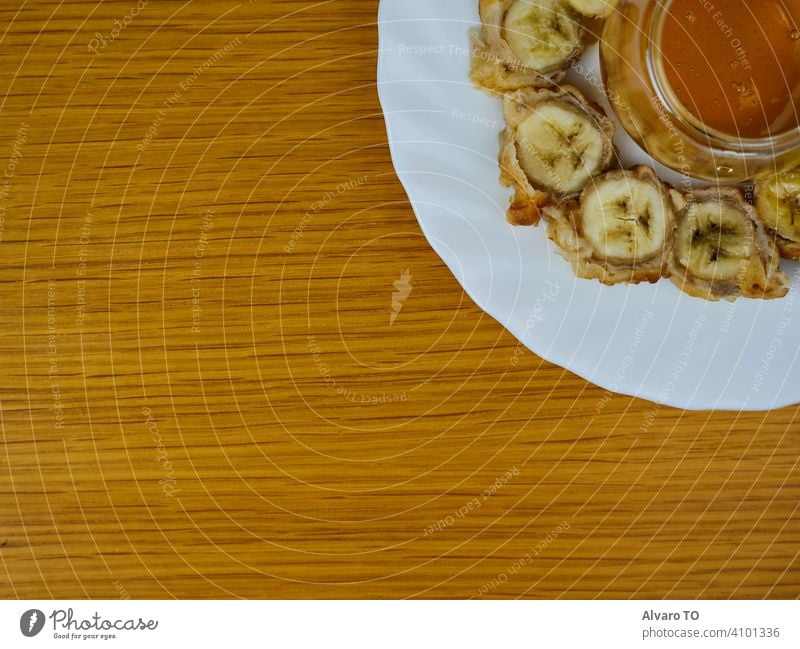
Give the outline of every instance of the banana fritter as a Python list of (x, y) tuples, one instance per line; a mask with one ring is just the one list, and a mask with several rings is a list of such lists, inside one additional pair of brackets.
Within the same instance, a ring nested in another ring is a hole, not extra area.
[(794, 260), (800, 259), (800, 169), (794, 169), (755, 183), (756, 205), (759, 216), (765, 225), (769, 234), (773, 236), (783, 257)]
[(565, 258), (572, 263), (577, 277), (598, 280), (605, 284), (655, 282), (665, 275), (672, 242), (676, 208), (680, 203), (680, 195), (663, 184), (651, 168), (640, 166), (627, 171), (611, 171), (589, 182), (578, 200), (570, 203), (562, 213), (549, 214), (548, 234)]
[(738, 297), (771, 299), (785, 296), (789, 289), (789, 278), (779, 267), (780, 256), (775, 244), (767, 234), (753, 207), (745, 202), (741, 192), (734, 188), (714, 188), (687, 193), (685, 206), (678, 212), (673, 251), (670, 262), (671, 280), (687, 294), (713, 301), (724, 299), (732, 301)]
[(472, 31), (473, 50), (471, 80), (478, 86), (490, 91), (500, 93), (531, 85), (546, 86), (561, 79), (565, 69), (581, 55), (585, 44), (585, 32), (578, 14), (563, 0), (480, 0), (479, 6), (482, 28)]
[(561, 201), (578, 195), (590, 179), (608, 169), (616, 159), (613, 141), (615, 123), (607, 118), (600, 108), (590, 105), (578, 90), (570, 86), (562, 86), (559, 91), (529, 88), (506, 95), (504, 101), (506, 128), (501, 134), (500, 158), (501, 182), (506, 186), (514, 186), (515, 194), (507, 214), (509, 222), (519, 225), (537, 225), (547, 205), (556, 208)]

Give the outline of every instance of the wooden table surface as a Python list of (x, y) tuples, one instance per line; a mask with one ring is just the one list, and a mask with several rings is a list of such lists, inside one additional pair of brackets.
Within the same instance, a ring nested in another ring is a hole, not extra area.
[(423, 237), (392, 166), (376, 90), (377, 2), (364, 0), (141, 0), (13, 0), (0, 6), (0, 175), (0, 424), (3, 442), (0, 457), (0, 596), (7, 598), (346, 598), (355, 597), (696, 598), (796, 598), (800, 593), (800, 438), (796, 407), (767, 414), (689, 413), (607, 393), (519, 348), (514, 338), (473, 304)]

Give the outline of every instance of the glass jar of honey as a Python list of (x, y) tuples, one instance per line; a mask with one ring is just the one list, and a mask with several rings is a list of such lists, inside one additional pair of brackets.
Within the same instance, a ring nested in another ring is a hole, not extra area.
[(608, 97), (623, 127), (653, 158), (688, 177), (723, 183), (738, 182), (800, 165), (800, 27), (800, 0), (621, 0), (604, 25), (601, 44), (601, 65)]

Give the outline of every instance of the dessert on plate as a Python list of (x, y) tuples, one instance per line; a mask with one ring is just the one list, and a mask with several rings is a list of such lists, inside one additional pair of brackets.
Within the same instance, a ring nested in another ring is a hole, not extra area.
[(655, 282), (667, 277), (686, 294), (711, 301), (744, 298), (773, 299), (787, 295), (791, 281), (780, 268), (780, 258), (800, 259), (800, 168), (755, 180), (754, 204), (748, 202), (739, 187), (719, 186), (681, 192), (660, 180), (653, 168), (641, 165), (623, 170), (613, 140), (617, 124), (573, 86), (561, 83), (567, 71), (580, 55), (601, 21), (613, 13), (617, 0), (479, 0), (481, 27), (471, 30), (473, 52), (470, 78), (477, 87), (502, 98), (505, 127), (500, 134), (499, 151), (500, 183), (514, 190), (506, 213), (509, 224), (533, 227), (545, 220), (549, 237), (580, 278), (597, 280), (605, 284)]

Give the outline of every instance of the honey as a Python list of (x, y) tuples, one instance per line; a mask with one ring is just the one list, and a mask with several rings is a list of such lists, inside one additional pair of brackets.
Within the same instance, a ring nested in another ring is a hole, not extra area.
[(671, 0), (660, 37), (660, 55), (667, 82), (678, 101), (707, 128), (740, 138), (762, 138), (784, 133), (800, 125), (800, 26), (800, 0)]

